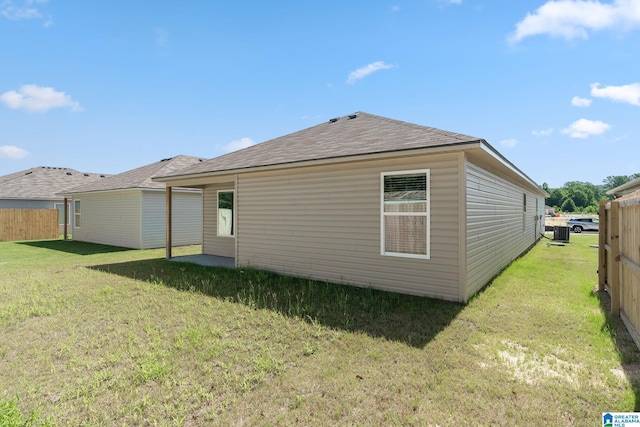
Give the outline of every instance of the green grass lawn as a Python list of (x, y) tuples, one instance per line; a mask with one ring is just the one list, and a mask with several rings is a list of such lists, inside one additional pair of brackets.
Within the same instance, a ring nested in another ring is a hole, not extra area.
[[(607, 294), (594, 292), (597, 280), (597, 235), (572, 235), (568, 246), (547, 246), (545, 240), (509, 267), (467, 305), (292, 278), (257, 271), (216, 269), (162, 260), (164, 250), (128, 250), (69, 241), (0, 243), (0, 427), (25, 425), (84, 426), (158, 425), (162, 426), (265, 425), (599, 425), (602, 411), (640, 411), (640, 359), (637, 348), (618, 320), (607, 317)], [(175, 256), (198, 252), (199, 248), (176, 248)]]

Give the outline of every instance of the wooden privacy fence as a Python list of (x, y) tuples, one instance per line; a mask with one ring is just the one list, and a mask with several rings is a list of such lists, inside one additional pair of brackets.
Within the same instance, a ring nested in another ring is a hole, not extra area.
[(600, 225), (599, 238), (599, 290), (606, 289), (611, 297), (611, 314), (621, 317), (637, 345), (640, 348), (640, 293), (640, 191), (610, 202), (604, 201), (599, 204), (599, 221)]
[(56, 209), (0, 209), (0, 241), (38, 240), (47, 239), (54, 239), (59, 237), (59, 211)]

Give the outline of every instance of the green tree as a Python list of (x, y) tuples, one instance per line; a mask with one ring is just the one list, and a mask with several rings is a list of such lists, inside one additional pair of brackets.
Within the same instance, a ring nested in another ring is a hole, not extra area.
[(545, 203), (550, 206), (555, 207), (560, 207), (567, 196), (565, 191), (561, 189), (553, 189), (548, 193), (550, 193), (550, 197), (546, 199)]
[(567, 212), (575, 212), (576, 210), (576, 206), (574, 202), (571, 198), (567, 198), (562, 204), (561, 209), (562, 211)]
[(632, 179), (628, 176), (624, 175), (620, 176), (609, 176), (605, 179), (603, 181), (604, 186), (609, 190), (613, 188), (615, 188), (624, 184), (630, 181)]
[(575, 206), (580, 208), (584, 208), (592, 204), (593, 196), (589, 197), (586, 192), (580, 189), (574, 188), (570, 193), (570, 200), (573, 200)]
[(551, 192), (551, 190), (549, 186), (548, 187), (548, 183), (544, 182), (543, 181), (542, 188), (543, 190), (550, 194)]

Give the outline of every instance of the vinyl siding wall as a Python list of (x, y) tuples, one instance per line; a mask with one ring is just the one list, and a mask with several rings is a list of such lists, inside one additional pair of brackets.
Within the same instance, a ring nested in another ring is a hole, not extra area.
[(75, 194), (73, 200), (81, 200), (81, 228), (75, 228), (72, 216), (70, 231), (74, 240), (132, 248), (141, 248), (141, 231), (140, 227), (141, 209), (141, 191), (137, 190), (120, 191), (97, 193)]
[[(182, 192), (174, 190), (172, 194), (172, 245), (177, 246), (197, 244), (202, 244), (202, 193)], [(166, 191), (142, 191), (142, 249), (164, 247), (166, 243)]]
[(234, 190), (235, 184), (233, 181), (228, 183), (206, 185), (203, 191), (202, 201), (204, 221), (203, 232), (203, 254), (207, 254), (212, 255), (228, 257), (235, 257), (235, 237), (217, 237), (217, 192), (220, 190)]
[[(239, 266), (249, 266), (298, 276), (452, 300), (459, 300), (459, 180), (458, 156), (453, 154), (415, 156), (398, 159), (360, 162), (340, 165), (311, 167), (281, 171), (242, 174), (238, 176), (237, 207), (238, 218), (237, 249)], [(431, 221), (431, 259), (415, 259), (381, 255), (380, 172), (430, 169)], [(205, 253), (213, 253), (207, 244), (207, 229), (215, 229), (215, 225), (207, 219), (205, 229)], [(205, 190), (205, 212), (213, 210), (208, 192), (215, 193), (211, 187)], [(205, 218), (214, 217), (205, 213)]]
[[(466, 182), (467, 236), (466, 241), (467, 255), (467, 299), (485, 285), (511, 262), (532, 246), (540, 237), (540, 219), (535, 217), (544, 213), (544, 199), (530, 190), (523, 188), (497, 173), (482, 165), (468, 161), (466, 165)], [(523, 194), (526, 194), (527, 206), (526, 213), (523, 213)], [(538, 211), (536, 211), (536, 198), (538, 198)]]

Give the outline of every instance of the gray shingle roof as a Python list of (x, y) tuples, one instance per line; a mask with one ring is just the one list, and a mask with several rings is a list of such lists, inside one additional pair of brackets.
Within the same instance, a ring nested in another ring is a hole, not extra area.
[(126, 189), (165, 189), (165, 183), (153, 182), (151, 178), (158, 175), (170, 174), (176, 171), (205, 161), (206, 160), (191, 156), (179, 155), (172, 158), (164, 159), (154, 163), (134, 169), (109, 177), (97, 182), (65, 189), (65, 194), (69, 194)]
[(156, 175), (157, 177), (180, 176), (266, 166), (281, 165), (305, 161), (337, 158), (344, 157), (460, 144), (483, 141), (479, 138), (391, 119), (362, 112), (336, 119), (287, 135), (270, 140), (247, 148), (223, 155), (170, 174)]
[(107, 179), (108, 175), (82, 172), (69, 168), (40, 166), (6, 175), (0, 177), (0, 199), (43, 199), (47, 200), (56, 199), (61, 199), (58, 193), (70, 187), (92, 183)]

